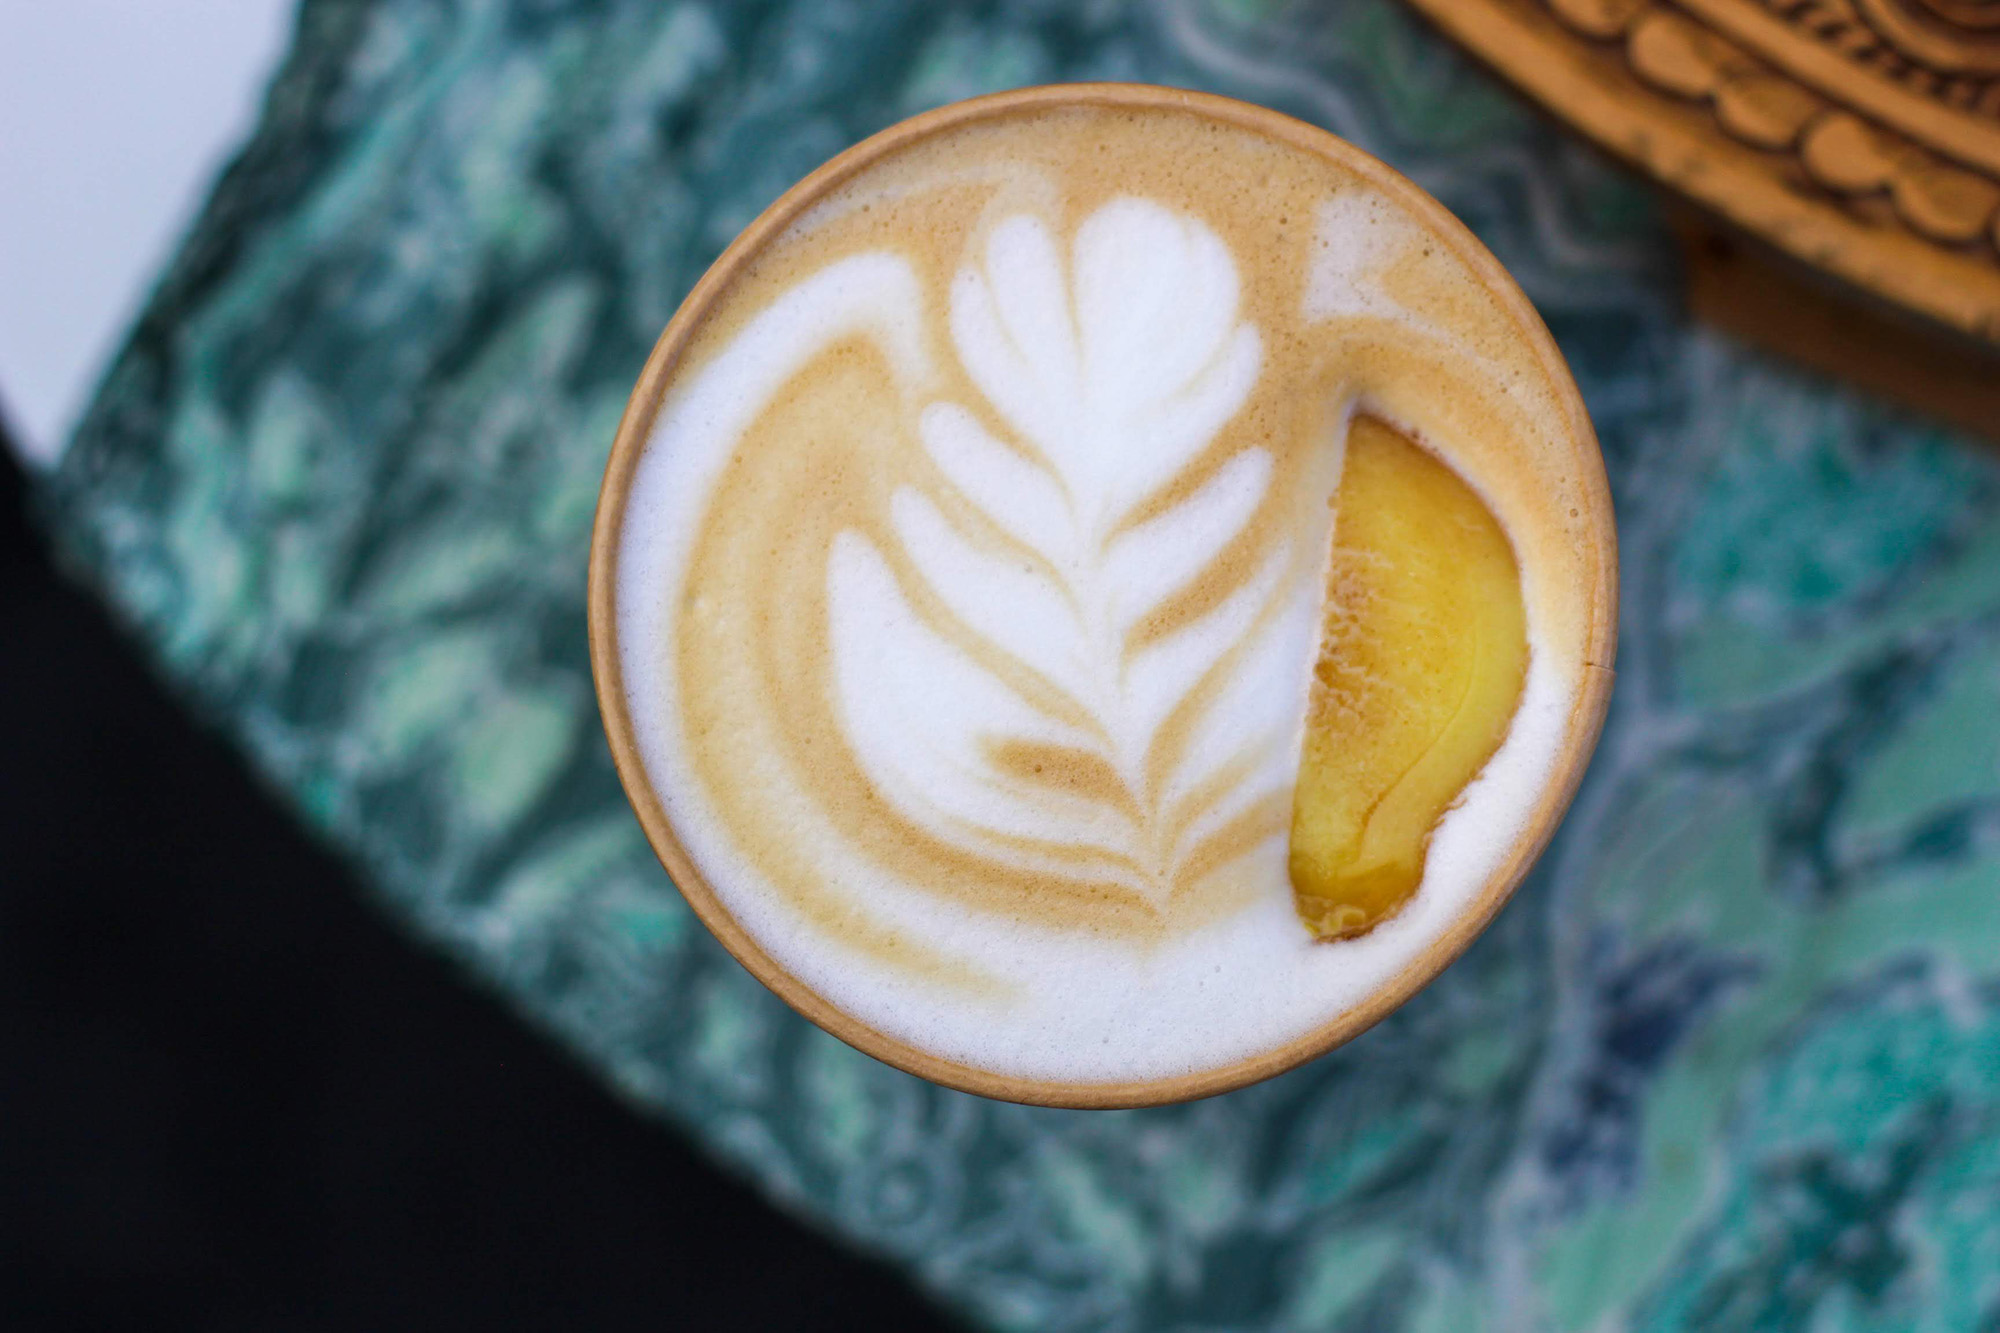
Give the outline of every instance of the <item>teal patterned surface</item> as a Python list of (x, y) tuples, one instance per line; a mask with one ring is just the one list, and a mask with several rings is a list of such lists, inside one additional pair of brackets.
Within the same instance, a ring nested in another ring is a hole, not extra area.
[[(365, 867), (388, 909), (593, 1063), (634, 1105), (682, 1127), (789, 1207), (886, 1256), (975, 1321), (1000, 1329), (1968, 1330), (2000, 1324), (2000, 467), (1980, 450), (1692, 329), (1677, 309), (1668, 245), (1643, 194), (1533, 116), (1387, 1), (889, 0), (312, 0), (257, 139), (222, 184), (43, 494), (76, 562), (313, 825)], [(596, 721), (585, 660), (583, 582), (593, 497), (620, 408), (650, 343), (700, 269), (779, 190), (839, 148), (920, 108), (1016, 83), (1124, 77), (1214, 89), (1322, 123), (1409, 172), (1468, 220), (1521, 279), (1571, 359), (1603, 438), (1619, 507), (1627, 585), (1620, 686), (1600, 756), (1561, 836), (1514, 904), (1458, 966), (1368, 1037), (1281, 1080), (1191, 1106), (1128, 1114), (1037, 1111), (946, 1093), (854, 1054), (764, 993), (691, 919), (625, 810)]]

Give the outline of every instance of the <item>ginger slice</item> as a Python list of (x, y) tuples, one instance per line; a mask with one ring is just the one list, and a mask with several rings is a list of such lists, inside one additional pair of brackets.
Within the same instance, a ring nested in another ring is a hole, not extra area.
[(1363, 934), (1401, 909), (1417, 891), (1435, 827), (1503, 742), (1520, 701), (1528, 660), (1522, 584), (1513, 545), (1482, 499), (1449, 465), (1379, 419), (1357, 415), (1350, 431), (1338, 492), (1323, 636), (1312, 680), (1293, 813), (1289, 870), (1300, 920), (1320, 940)]

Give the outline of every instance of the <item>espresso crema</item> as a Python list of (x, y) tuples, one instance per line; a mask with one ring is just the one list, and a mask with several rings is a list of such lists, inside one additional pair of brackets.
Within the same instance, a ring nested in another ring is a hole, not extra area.
[[(677, 838), (723, 907), (781, 967), (860, 1022), (925, 1052), (1004, 1075), (1079, 1082), (1159, 1079), (1219, 1067), (1289, 1043), (1366, 999), (1447, 929), (1515, 847), (1568, 738), (1594, 629), (1589, 440), (1555, 363), (1453, 231), (1430, 223), (1392, 188), (1317, 153), (1190, 109), (1074, 106), (964, 123), (902, 145), (834, 188), (747, 261), (709, 305), (669, 378), (615, 532), (615, 644), (623, 695), (647, 780)], [(1505, 530), (1520, 565), (1531, 652), (1507, 739), (1436, 828), (1420, 890), (1404, 911), (1357, 939), (1315, 943), (1293, 914), (1286, 843), (1349, 426), (1358, 413), (1378, 418), (1434, 452), (1476, 491)]]

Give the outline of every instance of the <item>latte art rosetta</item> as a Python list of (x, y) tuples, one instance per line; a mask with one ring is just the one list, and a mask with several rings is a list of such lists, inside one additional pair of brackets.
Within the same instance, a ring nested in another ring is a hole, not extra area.
[[(844, 735), (887, 802), (934, 837), (1006, 869), (1041, 873), (1162, 910), (1206, 871), (1283, 830), (1294, 707), (1279, 697), (1240, 701), (1215, 728), (1217, 696), (1264, 673), (1228, 668), (1274, 643), (1293, 561), (1282, 534), (1251, 531), (1274, 474), (1268, 451), (1242, 446), (1189, 478), (1251, 394), (1263, 360), (1258, 331), (1239, 319), (1238, 278), (1228, 250), (1206, 226), (1152, 202), (1125, 198), (1108, 203), (1082, 223), (1066, 255), (1046, 225), (1027, 215), (1002, 219), (987, 237), (984, 260), (959, 272), (950, 292), (951, 347), (984, 400), (978, 411), (945, 399), (923, 404), (914, 427), (960, 518), (914, 484), (891, 495), (889, 531), (912, 591), (871, 538), (852, 528), (836, 537), (827, 574), (832, 653)], [(1191, 611), (1171, 604), (1197, 588), (1202, 604)]]
[[(876, 1029), (942, 1057), (1030, 1078), (1141, 1079), (1208, 1067), (1290, 1040), (1377, 988), (1441, 931), (1504, 855), (1545, 785), (1583, 675), (1593, 557), (1576, 537), (1587, 506), (1549, 364), (1457, 249), (1380, 187), (1326, 158), (1191, 114), (1075, 110), (973, 127), (916, 143), (866, 168), (773, 235), (706, 310), (669, 375), (622, 509), (615, 596), (621, 691), (652, 792), (701, 876), (756, 945), (821, 996)], [(1512, 729), (1432, 836), (1420, 888), (1400, 914), (1360, 938), (1316, 945), (1293, 912), (1287, 865), (1293, 798), (1328, 593), (1345, 444), (1358, 415), (1378, 419), (1444, 460), (1488, 508), (1518, 557), (1530, 653)]]

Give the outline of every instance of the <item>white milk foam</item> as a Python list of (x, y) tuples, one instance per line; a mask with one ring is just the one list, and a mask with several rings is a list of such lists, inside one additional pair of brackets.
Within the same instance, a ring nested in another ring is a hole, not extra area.
[[(991, 854), (1020, 856), (986, 835), (1095, 847), (1138, 864), (1110, 876), (1141, 894), (1164, 895), (1175, 856), (1148, 848), (1146, 821), (1123, 819), (1100, 802), (1032, 799), (995, 777), (980, 755), (989, 737), (1093, 752), (1134, 791), (1144, 785), (1146, 758), (1167, 717), (1270, 603), (1284, 563), (1282, 550), (1209, 616), (1135, 655), (1120, 648), (1139, 622), (1206, 569), (1258, 508), (1271, 471), (1268, 452), (1247, 448), (1176, 508), (1120, 533), (1117, 525), (1182, 470), (1247, 399), (1262, 361), (1257, 332), (1234, 320), (1238, 292), (1232, 260), (1213, 233), (1152, 203), (1121, 198), (1085, 220), (1076, 235), (1072, 294), (1054, 238), (1039, 220), (1015, 216), (993, 228), (982, 267), (961, 271), (951, 296), (951, 329), (956, 350), (984, 394), (1046, 467), (996, 441), (964, 406), (935, 402), (922, 410), (918, 430), (932, 462), (1016, 545), (998, 550), (974, 545), (914, 486), (897, 490), (890, 511), (895, 534), (931, 590), (963, 625), (1006, 649), (1084, 708), (1103, 734), (1043, 712), (924, 623), (867, 537), (842, 533), (829, 568), (832, 645), (840, 703), (864, 770), (880, 790), (929, 829), (983, 843)], [(1216, 823), (1290, 780), (1282, 738), (1295, 730), (1311, 654), (1309, 603), (1293, 595), (1289, 649), (1268, 665), (1285, 683), (1259, 692), (1255, 672), (1238, 673), (1251, 692), (1218, 715), (1233, 732), (1265, 735), (1261, 780), (1237, 784), (1237, 797), (1209, 814)], [(1165, 799), (1181, 798), (1240, 752), (1227, 735), (1193, 750), (1176, 768)]]
[[(913, 480), (894, 489), (883, 529), (841, 531), (825, 565), (828, 697), (859, 770), (902, 819), (967, 855), (1030, 870), (1050, 865), (1038, 841), (1099, 858), (1105, 878), (1164, 908), (1202, 839), (1263, 802), (1289, 808), (1325, 580), (1326, 522), (1281, 535), (1198, 617), (1139, 649), (1128, 648), (1135, 628), (1212, 569), (1274, 484), (1271, 453), (1244, 446), (1166, 507), (1139, 508), (1205, 453), (1257, 384), (1270, 336), (1242, 317), (1238, 262), (1216, 232), (1174, 201), (1124, 196), (1102, 204), (1065, 237), (1033, 214), (1002, 216), (972, 237), (949, 291), (946, 339), (926, 319), (919, 270), (889, 247), (832, 260), (769, 302), (670, 391), (632, 482), (617, 550), (616, 641), (640, 755), (674, 830), (722, 903), (776, 961), (836, 1006), (882, 1032), (942, 1057), (1015, 1077), (1084, 1082), (1155, 1079), (1215, 1068), (1285, 1044), (1360, 1004), (1444, 932), (1502, 864), (1542, 793), (1564, 741), (1579, 683), (1578, 665), (1539, 648), (1536, 598), (1528, 601), (1532, 665), (1509, 737), (1434, 834), (1421, 891), (1397, 916), (1356, 940), (1315, 943), (1294, 914), (1283, 831), (1265, 837), (1228, 868), (1251, 892), (1220, 918), (1146, 940), (975, 908), (903, 877), (804, 802), (772, 795), (769, 837), (806, 851), (828, 885), (878, 925), (997, 984), (972, 987), (851, 947), (770, 880), (691, 762), (675, 636), (703, 594), (685, 587), (694, 546), (723, 471), (760, 414), (817, 353), (845, 337), (871, 341), (896, 379), (924, 454), (955, 497)], [(1379, 193), (1352, 186), (1319, 210), (1322, 256), (1298, 300), (1307, 321), (1358, 312), (1435, 341), (1439, 315), (1404, 309), (1377, 280), (1374, 250), (1423, 240), (1422, 226)], [(1134, 810), (1020, 782), (990, 760), (995, 739), (1091, 755), (1134, 791), (1146, 786), (1148, 757), (1169, 716), (1207, 680), (1217, 680), (1152, 804)], [(965, 643), (995, 647), (1088, 714), (1064, 716)], [(955, 358), (985, 403), (950, 398), (937, 369)], [(1161, 813), (1195, 792), (1223, 790), (1178, 828)]]

